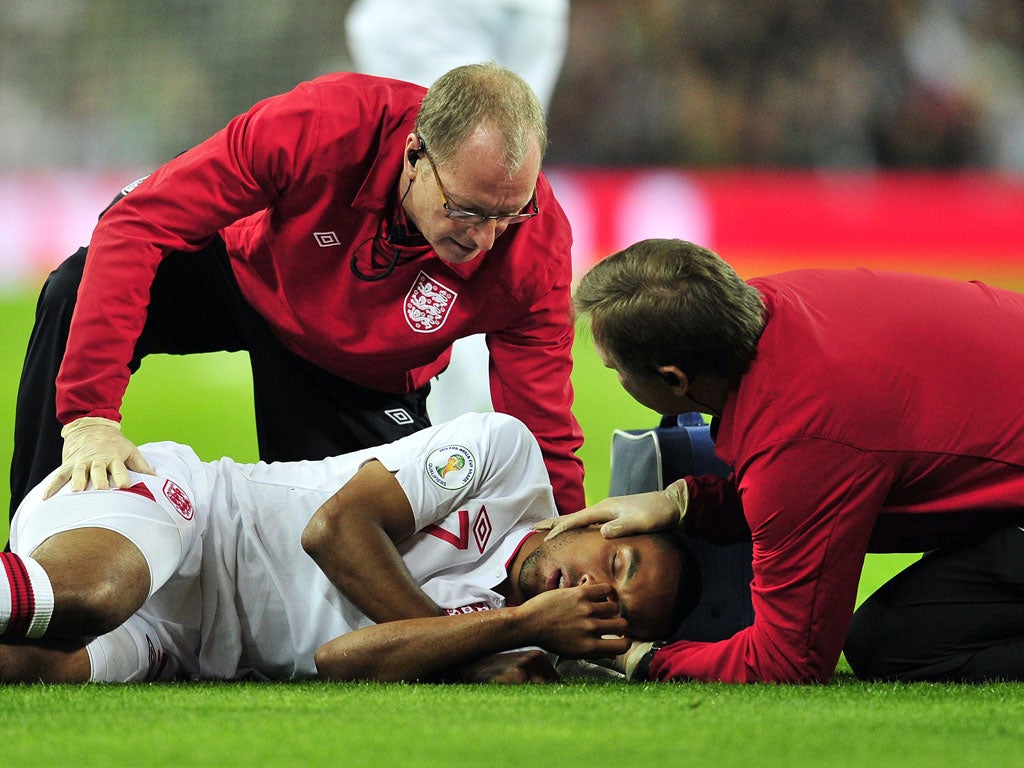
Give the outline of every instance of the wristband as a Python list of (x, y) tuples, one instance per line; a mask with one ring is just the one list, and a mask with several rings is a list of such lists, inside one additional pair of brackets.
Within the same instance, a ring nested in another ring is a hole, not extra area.
[(665, 644), (664, 642), (651, 643), (651, 646), (641, 657), (637, 662), (629, 679), (639, 681), (648, 681), (650, 669), (654, 656)]

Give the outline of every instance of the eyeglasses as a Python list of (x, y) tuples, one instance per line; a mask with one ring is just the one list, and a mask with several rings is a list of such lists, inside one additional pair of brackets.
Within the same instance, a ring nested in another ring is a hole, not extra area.
[(520, 212), (510, 214), (488, 215), (467, 211), (452, 207), (448, 201), (446, 193), (440, 178), (436, 170), (436, 164), (427, 150), (425, 143), (421, 136), (420, 141), (420, 149), (427, 158), (430, 164), (447, 218), (460, 224), (475, 225), (491, 220), (503, 225), (518, 224), (535, 216), (539, 213), (536, 186), (530, 200)]

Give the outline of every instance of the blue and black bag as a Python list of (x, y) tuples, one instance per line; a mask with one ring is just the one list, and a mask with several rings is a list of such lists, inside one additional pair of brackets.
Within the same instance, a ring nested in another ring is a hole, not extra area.
[[(646, 430), (615, 430), (612, 438), (610, 495), (615, 496), (661, 490), (683, 476), (714, 474), (726, 477), (732, 470), (715, 455), (709, 427), (699, 413), (687, 413), (676, 416), (664, 417), (659, 427)], [(697, 558), (703, 576), (703, 592), (697, 606), (672, 638), (702, 641), (716, 641), (725, 639), (751, 624), (754, 618), (750, 595), (752, 545), (748, 542), (719, 547), (694, 537), (684, 536)]]

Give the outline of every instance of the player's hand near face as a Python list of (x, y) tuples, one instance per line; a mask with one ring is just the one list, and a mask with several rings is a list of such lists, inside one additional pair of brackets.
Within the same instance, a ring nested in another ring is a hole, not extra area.
[[(632, 641), (624, 635), (627, 625), (620, 615), (618, 604), (608, 599), (613, 592), (607, 584), (587, 584), (575, 587), (547, 591), (517, 606), (473, 613), (385, 622), (353, 631), (327, 642), (317, 650), (316, 659), (318, 673), (323, 679), (388, 681), (450, 679), (468, 666), (499, 652), (538, 646), (554, 653), (569, 657), (607, 658), (627, 652)], [(536, 682), (536, 670), (531, 667), (530, 673), (522, 676)]]
[(531, 642), (561, 656), (573, 658), (590, 658), (623, 653), (629, 646), (630, 640), (625, 637), (628, 627), (626, 621), (621, 617), (618, 603), (613, 601), (613, 590), (608, 584), (592, 583), (569, 588), (548, 590), (537, 595), (514, 609), (520, 613), (526, 638), (532, 638)]
[(534, 530), (547, 531), (546, 541), (567, 530), (601, 523), (601, 533), (606, 538), (615, 538), (635, 534), (674, 530), (680, 528), (686, 513), (688, 494), (685, 480), (680, 478), (662, 491), (658, 491), (608, 498), (577, 512), (534, 524)]

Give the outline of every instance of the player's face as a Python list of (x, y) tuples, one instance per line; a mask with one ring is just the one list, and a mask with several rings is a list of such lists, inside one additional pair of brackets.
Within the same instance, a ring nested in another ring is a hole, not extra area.
[(605, 540), (596, 526), (567, 531), (543, 543), (526, 558), (519, 575), (518, 587), (526, 599), (545, 591), (596, 582), (607, 584), (613, 588), (612, 599), (618, 602), (621, 614), (627, 621), (631, 638), (646, 640), (662, 639), (674, 629), (665, 625), (678, 587), (680, 560), (677, 551), (654, 535), (640, 535)]
[[(429, 157), (421, 156), (414, 168), (414, 182), (406, 203), (406, 213), (441, 259), (451, 263), (464, 263), (474, 260), (481, 252), (489, 250), (509, 226), (530, 226), (530, 222), (510, 225), (506, 222), (490, 219), (474, 224), (456, 221), (448, 217), (442, 201), (446, 200), (450, 208), (488, 215), (499, 215), (519, 212), (531, 203), (538, 178), (541, 158), (538, 145), (533, 147), (519, 171), (509, 178), (508, 170), (500, 164), (500, 140), (489, 131), (479, 129), (466, 140), (450, 162), (432, 169)], [(410, 139), (407, 145), (411, 150), (419, 146), (418, 139)]]

